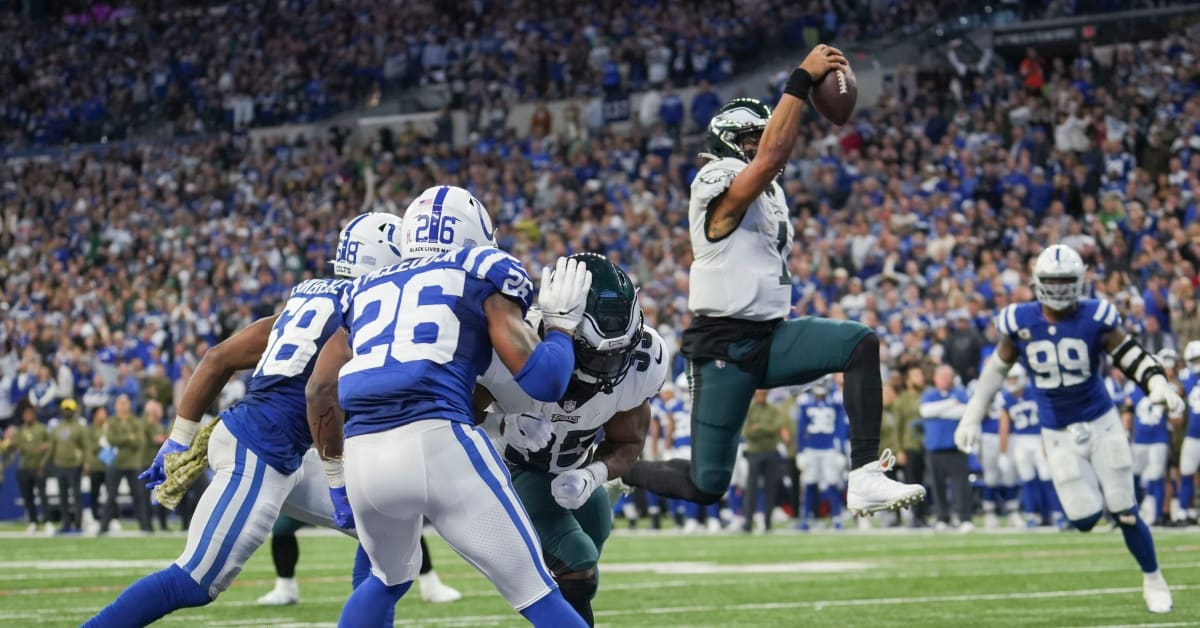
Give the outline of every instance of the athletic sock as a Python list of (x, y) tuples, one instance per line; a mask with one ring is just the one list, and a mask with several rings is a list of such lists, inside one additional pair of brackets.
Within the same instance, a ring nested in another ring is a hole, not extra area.
[(356, 587), (344, 605), (338, 624), (339, 628), (351, 628), (363, 626), (373, 626), (390, 625), (394, 618), (395, 606), (412, 585), (410, 581), (391, 586), (386, 585), (373, 574)]
[(841, 490), (837, 487), (832, 487), (825, 489), (822, 493), (824, 499), (829, 503), (829, 512), (832, 519), (837, 520), (841, 514)]
[(433, 570), (433, 566), (428, 546), (423, 534), (420, 539), (420, 547), (422, 554), (422, 560), (419, 572), (420, 576), (426, 574)]
[(1165, 480), (1161, 478), (1156, 480), (1152, 480), (1147, 483), (1146, 491), (1149, 496), (1153, 498), (1154, 502), (1154, 515), (1152, 523), (1157, 520), (1162, 516), (1163, 506), (1165, 499)]
[[(1117, 516), (1118, 521), (1127, 547), (1138, 563), (1144, 573), (1151, 573), (1158, 570), (1158, 566), (1153, 539), (1148, 525), (1133, 510)], [(1121, 519), (1131, 517), (1136, 521), (1133, 525), (1126, 525)]]
[(295, 578), (295, 570), (299, 557), (299, 546), (295, 535), (288, 534), (286, 535), (273, 535), (271, 541), (271, 553), (277, 577), (282, 578)]
[(882, 384), (880, 372), (880, 344), (877, 335), (872, 332), (862, 338), (852, 351), (844, 369), (844, 388), (843, 401), (849, 423), (851, 447), (851, 470), (878, 460), (882, 412)]
[(536, 628), (587, 628), (588, 624), (584, 620), (571, 606), (566, 600), (560, 590), (555, 589), (533, 604), (519, 612)]
[(1029, 516), (1040, 516), (1037, 497), (1041, 490), (1040, 482), (1037, 480), (1031, 480), (1024, 483), (1021, 493), (1020, 500), (1022, 511)]
[(207, 588), (197, 583), (177, 565), (173, 565), (138, 580), (95, 616), (83, 624), (83, 628), (120, 628), (128, 626), (145, 626), (178, 609), (207, 605), (212, 599)]
[(804, 484), (803, 520), (807, 521), (815, 517), (820, 499), (820, 491), (816, 483), (812, 484)]
[(1179, 496), (1181, 508), (1186, 512), (1193, 508), (1193, 500), (1195, 492), (1194, 477), (1192, 476), (1181, 477), (1179, 492)]

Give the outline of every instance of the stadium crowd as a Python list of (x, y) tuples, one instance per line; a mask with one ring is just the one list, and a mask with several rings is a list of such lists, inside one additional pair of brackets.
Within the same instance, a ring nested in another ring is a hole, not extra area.
[[(607, 0), (582, 4), (565, 0), (479, 0), (475, 2), (394, 2), (384, 0), (197, 3), (136, 0), (118, 8), (102, 3), (33, 27), (14, 13), (0, 12), (0, 77), (8, 88), (0, 96), (0, 145), (9, 148), (120, 139), (153, 121), (165, 121), (174, 136), (318, 120), (348, 109), (377, 102), (382, 94), (419, 85), (446, 84), (454, 106), (487, 107), (518, 100), (583, 96), (606, 90), (636, 90), (668, 80), (678, 86), (705, 79), (718, 84), (742, 64), (772, 45), (800, 46), (807, 32), (823, 40), (846, 42), (917, 30), (971, 5), (960, 0), (869, 2), (843, 0), (801, 3), (764, 0), (728, 4), (642, 0)], [(1024, 3), (1021, 12), (1049, 16), (1115, 8), (1115, 2)]]
[[(47, 160), (10, 160), (0, 164), (0, 377), (0, 426), (20, 421), (19, 407), (28, 404), (42, 422), (57, 415), (65, 399), (76, 400), (86, 418), (99, 407), (112, 414), (124, 396), (140, 414), (154, 401), (168, 408), (205, 349), (253, 320), (275, 311), (291, 285), (307, 277), (326, 275), (338, 227), (363, 207), (399, 213), (421, 190), (436, 183), (466, 186), (496, 214), (499, 244), (536, 269), (574, 251), (599, 251), (625, 267), (640, 285), (646, 319), (674, 346), (688, 321), (687, 188), (702, 161), (695, 122), (668, 128), (665, 111), (651, 111), (627, 133), (574, 119), (543, 118), (528, 137), (482, 124), (474, 142), (461, 148), (408, 130), (364, 146), (349, 146), (340, 136), (256, 145), (243, 134), (206, 135), (189, 142), (123, 145)], [(1064, 242), (1079, 250), (1088, 262), (1091, 288), (1118, 306), (1128, 329), (1154, 350), (1200, 339), (1196, 297), (1200, 284), (1200, 225), (1196, 193), (1200, 188), (1200, 43), (1179, 36), (1121, 50), (1104, 62), (1085, 44), (1073, 58), (1045, 60), (1033, 52), (1021, 66), (972, 68), (959, 78), (960, 90), (934, 89), (934, 79), (901, 71), (874, 106), (861, 108), (852, 123), (838, 130), (812, 116), (795, 155), (782, 175), (798, 236), (790, 259), (796, 314), (860, 319), (881, 335), (889, 384), (899, 390), (902, 366), (948, 364), (965, 385), (994, 337), (990, 316), (1006, 303), (1030, 299), (1028, 265), (1046, 242)], [(902, 450), (902, 434), (884, 444)]]

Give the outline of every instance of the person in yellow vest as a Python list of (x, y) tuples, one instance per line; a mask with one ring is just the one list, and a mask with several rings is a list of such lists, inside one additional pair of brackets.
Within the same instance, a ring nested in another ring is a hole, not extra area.
[[(18, 465), (18, 482), (25, 507), (28, 521), (27, 533), (32, 534), (44, 523), (48, 508), (46, 493), (45, 471), (51, 448), (50, 435), (46, 427), (37, 421), (37, 408), (23, 399), (18, 412), (22, 418), (22, 425), (15, 429), (10, 429), (4, 440), (4, 448), (6, 452), (17, 452), (20, 457)], [(38, 507), (39, 501), (41, 505), (40, 511)]]
[[(116, 531), (120, 530), (118, 503), (119, 487), (123, 479), (128, 487), (140, 528), (147, 532), (151, 531), (148, 513), (143, 506), (142, 494), (145, 490), (144, 485), (137, 477), (141, 470), (141, 451), (145, 436), (145, 430), (132, 412), (132, 405), (128, 395), (119, 395), (115, 402), (115, 414), (106, 422), (101, 441), (101, 457), (107, 464), (106, 475), (107, 506), (100, 533), (106, 533), (112, 528)], [(118, 520), (114, 527), (113, 519)]]
[[(152, 399), (146, 402), (144, 409), (144, 417), (138, 421), (144, 430), (145, 437), (141, 450), (141, 462), (140, 467), (144, 469), (151, 466), (159, 449), (168, 437), (168, 432), (163, 423), (164, 408), (159, 401)], [(158, 504), (150, 504), (150, 491), (142, 491), (142, 495), (145, 502), (143, 506), (151, 516), (150, 519), (157, 519), (161, 530), (168, 531), (167, 520), (169, 512), (166, 508)]]
[(101, 499), (101, 489), (105, 487), (107, 465), (101, 458), (101, 442), (108, 417), (107, 409), (102, 405), (91, 409), (88, 431), (88, 439), (89, 449), (84, 465), (84, 474), (88, 478), (89, 488), (90, 509), (85, 511), (83, 524), (85, 534), (94, 535), (99, 532), (100, 524), (104, 517), (104, 511)]
[[(82, 511), (81, 490), (83, 466), (89, 454), (90, 446), (87, 427), (77, 418), (78, 404), (73, 398), (66, 398), (60, 404), (60, 420), (51, 432), (50, 459), (54, 476), (58, 485), (59, 507), (61, 518), (62, 532), (82, 532)], [(52, 533), (54, 529), (53, 524), (47, 520), (47, 533)]]

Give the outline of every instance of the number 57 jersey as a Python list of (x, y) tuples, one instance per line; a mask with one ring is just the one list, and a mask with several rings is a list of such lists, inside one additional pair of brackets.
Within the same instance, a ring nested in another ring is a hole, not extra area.
[(493, 353), (483, 306), (485, 299), (498, 292), (520, 304), (523, 313), (529, 309), (533, 285), (519, 261), (497, 248), (484, 246), (457, 250), (422, 258), (410, 259), (354, 280), (345, 303), (344, 319), (349, 330), (352, 356), (339, 373), (339, 401), (346, 414), (346, 437), (389, 430), (419, 420), (438, 419), (473, 424), (472, 396), (477, 375), (486, 369)]
[(995, 324), (1000, 334), (1009, 338), (1017, 348), (1019, 360), (1031, 375), (1038, 420), (1043, 427), (1060, 430), (1070, 424), (1094, 420), (1114, 407), (1100, 374), (1105, 352), (1103, 337), (1121, 326), (1121, 317), (1116, 308), (1103, 299), (1082, 299), (1064, 320), (1056, 322), (1046, 320), (1040, 303), (1032, 302), (1009, 305), (996, 314)]
[[(530, 398), (519, 386), (499, 359), (494, 359), (479, 383), (494, 395), (496, 409), (505, 414), (526, 414), (540, 417), (551, 422), (552, 434), (550, 444), (538, 451), (530, 451), (518, 444), (507, 442), (503, 435), (492, 439), (508, 464), (558, 474), (581, 467), (591, 462), (593, 447), (599, 437), (602, 427), (616, 414), (634, 409), (658, 393), (666, 379), (671, 361), (664, 342), (656, 331), (644, 325), (641, 342), (634, 351), (628, 372), (609, 394), (573, 379), (563, 399), (556, 402), (543, 403)], [(528, 318), (536, 328), (540, 317), (534, 309)]]

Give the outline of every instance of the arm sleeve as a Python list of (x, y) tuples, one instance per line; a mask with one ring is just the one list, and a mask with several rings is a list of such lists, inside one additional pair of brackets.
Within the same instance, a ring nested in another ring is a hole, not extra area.
[(565, 392), (574, 368), (574, 352), (571, 340), (566, 334), (555, 331), (549, 333), (545, 339), (537, 345), (521, 370), (513, 378), (525, 393), (538, 401), (551, 402), (559, 400)]

